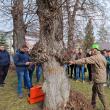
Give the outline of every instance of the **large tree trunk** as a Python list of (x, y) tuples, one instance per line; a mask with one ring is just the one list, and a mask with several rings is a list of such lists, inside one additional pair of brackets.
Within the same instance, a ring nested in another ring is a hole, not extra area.
[(13, 19), (13, 47), (15, 51), (17, 49), (20, 48), (21, 45), (25, 43), (25, 37), (26, 27), (23, 20), (23, 0), (14, 0), (13, 2), (12, 11), (11, 11)]
[(37, 2), (38, 8), (37, 13), (39, 17), (40, 25), (40, 42), (34, 46), (33, 51), (32, 49), (32, 54), (35, 58), (34, 62), (35, 61), (39, 63), (42, 63), (43, 61), (43, 66), (44, 76), (45, 80), (43, 85), (43, 89), (46, 95), (45, 97), (45, 101), (44, 108), (50, 110), (62, 110), (64, 109), (60, 107), (64, 107), (67, 102), (69, 97), (70, 88), (67, 77), (66, 76), (65, 70), (63, 65), (60, 63), (61, 53), (64, 48), (63, 43), (63, 32), (62, 13), (60, 0), (37, 0)]
[(55, 58), (50, 58), (52, 59), (49, 59), (47, 63), (44, 64), (44, 73), (45, 81), (43, 85), (43, 89), (46, 94), (45, 101), (45, 105), (44, 107), (48, 110), (63, 110), (64, 108), (64, 107), (69, 99), (69, 89), (70, 89), (69, 87), (68, 80), (66, 76), (64, 67), (59, 64), (59, 62), (57, 62)]

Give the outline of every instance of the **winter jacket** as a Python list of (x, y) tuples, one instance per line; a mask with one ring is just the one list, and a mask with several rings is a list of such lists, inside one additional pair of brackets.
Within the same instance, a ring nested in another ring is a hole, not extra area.
[(84, 53), (77, 53), (76, 56), (75, 60), (76, 59), (77, 60), (85, 57)]
[(110, 71), (110, 56), (108, 56), (107, 58), (106, 56), (107, 64), (107, 70)]
[(0, 65), (5, 66), (5, 65), (9, 65), (10, 63), (10, 57), (9, 53), (5, 50), (4, 51), (0, 51)]
[(94, 80), (93, 78), (94, 82), (99, 83), (105, 83), (106, 81), (106, 68), (107, 62), (105, 58), (101, 53), (97, 51), (96, 55), (94, 55), (90, 57), (83, 58), (79, 60), (75, 60), (75, 63), (78, 64), (94, 64), (95, 66), (95, 71)]
[(16, 67), (16, 71), (23, 71), (27, 69), (28, 69), (28, 65), (27, 67), (26, 62), (29, 62), (30, 60), (30, 58), (28, 54), (19, 50), (17, 50), (15, 55), (14, 56), (14, 63)]

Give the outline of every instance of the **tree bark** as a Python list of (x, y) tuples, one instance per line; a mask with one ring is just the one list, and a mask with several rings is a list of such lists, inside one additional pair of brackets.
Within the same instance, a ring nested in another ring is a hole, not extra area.
[(13, 3), (12, 9), (11, 12), (13, 19), (13, 47), (15, 51), (17, 49), (20, 48), (21, 45), (25, 43), (25, 37), (26, 27), (23, 20), (23, 0), (14, 0)]
[(61, 58), (61, 53), (64, 48), (63, 41), (63, 26), (62, 15), (62, 11), (60, 7), (61, 5), (60, 0), (51, 0), (53, 1), (47, 0), (37, 0), (37, 2), (38, 8), (37, 13), (39, 17), (40, 25), (40, 42), (34, 46), (31, 53), (35, 58), (34, 62), (35, 61), (38, 63), (43, 63), (43, 67), (44, 75), (45, 80), (43, 85), (43, 89), (46, 95), (45, 96), (44, 109), (47, 110), (62, 110), (64, 109), (60, 107), (64, 107), (64, 106), (67, 102), (69, 98), (70, 87), (68, 81), (64, 67), (60, 62), (61, 61), (57, 60)]
[(79, 1), (80, 0), (76, 0), (75, 2), (74, 9), (71, 15), (70, 6), (70, 2), (69, 4), (70, 0), (66, 0), (66, 5), (68, 17), (68, 27), (69, 25), (68, 30), (68, 48), (71, 49), (69, 48), (74, 48), (75, 44), (74, 40), (75, 41), (74, 31), (75, 32), (74, 28), (75, 24), (75, 19), (77, 11), (79, 6), (78, 7)]

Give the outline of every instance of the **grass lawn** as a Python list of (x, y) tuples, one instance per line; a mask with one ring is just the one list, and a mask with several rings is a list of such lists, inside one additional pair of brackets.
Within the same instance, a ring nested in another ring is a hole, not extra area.
[[(24, 90), (24, 97), (23, 99), (19, 99), (16, 92), (17, 80), (17, 78), (15, 72), (11, 72), (11, 70), (8, 74), (6, 81), (6, 83), (5, 87), (1, 88), (0, 86), (0, 110), (35, 110), (36, 107), (37, 109), (37, 104), (31, 104), (33, 105), (28, 104), (27, 99), (27, 90), (24, 89), (23, 92)], [(85, 95), (86, 95), (86, 96), (90, 101), (91, 97), (91, 89), (92, 85), (87, 82), (84, 83), (80, 82), (75, 82), (75, 81), (70, 79), (71, 88), (77, 91), (79, 91)], [(105, 91), (108, 98), (110, 104), (110, 89), (106, 88)], [(103, 110), (103, 106), (102, 105), (99, 101), (98, 99), (97, 109), (98, 108), (97, 110)], [(36, 84), (36, 81), (34, 76), (34, 84)]]
[(0, 86), (0, 110), (33, 110), (31, 109), (36, 108), (37, 105), (35, 104), (31, 104), (33, 105), (28, 104), (27, 99), (27, 92), (28, 94), (27, 90), (23, 89), (24, 97), (23, 99), (19, 99), (17, 95), (16, 86), (17, 88), (17, 80), (16, 73), (14, 72), (9, 72), (7, 77), (5, 86), (2, 88)]
[[(70, 80), (71, 86), (71, 88), (77, 91), (79, 91), (85, 95), (88, 100), (91, 100), (92, 88), (92, 84), (90, 84), (87, 82), (84, 83), (80, 82), (75, 82), (74, 80)], [(110, 106), (110, 88), (106, 87), (105, 88), (105, 93), (109, 104)], [(97, 97), (97, 110), (103, 110), (103, 106)]]

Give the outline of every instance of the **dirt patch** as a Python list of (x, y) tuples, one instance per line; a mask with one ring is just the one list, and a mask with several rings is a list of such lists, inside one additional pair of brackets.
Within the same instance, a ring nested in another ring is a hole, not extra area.
[(89, 100), (87, 100), (87, 99), (84, 95), (79, 92), (73, 91), (71, 91), (70, 94), (69, 100), (65, 109), (66, 110), (93, 110), (92, 106), (91, 105)]
[[(66, 107), (64, 108), (62, 107), (58, 110), (93, 110), (92, 106), (91, 105), (89, 100), (87, 100), (87, 99), (84, 95), (79, 92), (73, 91), (71, 91), (70, 94), (69, 100)], [(40, 103), (39, 103), (37, 107), (38, 108), (31, 109), (34, 110), (43, 110), (43, 106), (42, 105), (44, 104)], [(45, 110), (49, 110), (51, 109), (47, 109)]]

